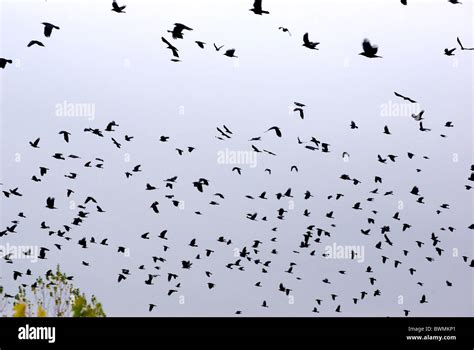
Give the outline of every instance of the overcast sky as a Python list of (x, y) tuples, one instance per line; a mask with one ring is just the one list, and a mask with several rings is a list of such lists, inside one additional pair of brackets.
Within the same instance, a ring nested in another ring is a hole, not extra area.
[[(19, 188), (24, 197), (1, 197), (1, 230), (10, 225), (20, 211), (25, 214), (14, 234), (0, 238), (0, 244), (49, 247), (46, 260), (35, 263), (19, 258), (10, 264), (0, 261), (1, 283), (9, 293), (15, 293), (19, 283), (32, 283), (34, 275), (12, 280), (13, 271), (32, 270), (35, 277), (60, 263), (63, 271), (74, 276), (74, 284), (89, 295), (96, 294), (108, 316), (232, 316), (238, 310), (249, 316), (311, 316), (316, 305), (320, 316), (403, 316), (403, 309), (411, 310), (410, 316), (473, 316), (473, 274), (461, 256), (473, 257), (472, 231), (466, 229), (473, 221), (472, 191), (466, 191), (473, 152), (472, 98), (473, 51), (461, 51), (455, 39), (459, 36), (466, 47), (474, 47), (472, 0), (456, 6), (444, 0), (412, 1), (405, 7), (398, 1), (356, 1), (266, 0), (263, 5), (270, 15), (253, 15), (250, 0), (128, 0), (125, 15), (111, 12), (111, 0), (0, 1), (0, 57), (12, 59), (13, 63), (0, 72), (1, 190)], [(258, 153), (256, 166), (242, 165), (242, 176), (231, 170), (235, 165), (218, 163), (219, 152), (249, 152), (252, 144), (277, 154)], [(364, 247), (364, 262), (322, 258), (326, 245)], [(246, 246), (253, 259), (272, 262), (264, 275), (261, 265), (241, 259), (245, 271), (225, 267), (236, 260), (233, 253)], [(91, 195), (106, 212), (98, 213), (90, 202), (87, 207), (88, 217), (78, 228), (71, 224), (79, 209), (70, 209), (71, 202), (80, 205)], [(310, 248), (298, 248), (309, 224), (332, 233), (316, 244), (316, 230)], [(297, 143), (297, 137), (307, 143), (312, 137), (330, 144), (330, 152), (312, 151)], [(379, 47), (380, 58), (369, 59), (359, 55), (364, 37)], [(56, 232), (65, 224), (72, 226), (70, 242), (39, 228), (43, 220)], [(87, 106), (92, 114), (62, 116), (57, 112), (64, 106)], [(177, 21), (195, 29), (174, 41), (168, 32)], [(112, 119), (119, 125), (114, 133), (104, 132), (104, 138), (84, 132), (85, 127), (104, 129)], [(407, 110), (424, 111), (424, 126), (432, 132), (422, 132)], [(179, 49), (181, 62), (171, 62), (172, 55), (161, 40), (162, 35)], [(89, 243), (85, 250), (76, 243), (82, 238), (108, 239), (109, 247)], [(304, 32), (320, 44), (318, 52), (302, 47)], [(304, 121), (292, 112), (294, 100), (306, 104)], [(61, 27), (48, 38), (44, 38), (42, 22), (49, 22)], [(232, 138), (219, 141), (217, 128), (225, 124), (233, 133)], [(438, 257), (430, 238), (432, 231), (439, 237), (444, 253)], [(211, 184), (200, 194), (191, 183), (205, 177)], [(41, 165), (51, 169), (39, 183), (31, 180)], [(393, 247), (386, 244), (379, 228), (388, 224)], [(80, 159), (55, 160), (53, 153), (76, 154)], [(291, 187), (294, 198), (276, 199), (275, 194)], [(410, 192), (416, 184), (426, 204), (419, 204)], [(394, 96), (395, 90), (420, 102), (413, 105)], [(363, 182), (357, 186), (338, 178), (344, 173)], [(167, 189), (163, 180), (178, 175), (177, 186)], [(377, 155), (384, 157), (397, 154), (396, 162), (378, 163)], [(57, 210), (44, 208), (48, 196), (55, 197)], [(143, 170), (127, 179), (124, 174), (140, 163)], [(122, 268), (132, 271), (125, 281), (116, 283)], [(185, 203), (183, 208), (175, 208), (165, 194)], [(280, 138), (266, 129), (278, 125), (284, 135)], [(46, 47), (26, 47), (31, 40), (41, 40)], [(63, 129), (71, 133), (69, 144), (57, 133)], [(290, 289), (290, 298), (277, 289), (280, 282)], [(182, 259), (194, 262), (190, 270), (181, 269)], [(255, 239), (262, 242), (256, 255), (250, 248)], [(149, 273), (158, 275), (151, 286), (144, 283)], [(224, 57), (223, 51), (234, 48), (237, 58)], [(444, 49), (457, 47), (454, 57), (444, 56)], [(96, 157), (104, 159), (104, 169), (94, 168)], [(278, 208), (288, 209), (284, 220), (277, 219)], [(169, 240), (165, 242), (156, 236), (167, 228)], [(158, 200), (161, 213), (155, 214), (149, 206)], [(28, 143), (40, 137), (40, 149), (33, 149)], [(258, 221), (249, 221), (245, 214), (258, 212)], [(231, 240), (230, 246), (216, 241), (219, 235)], [(369, 294), (363, 301), (353, 304), (363, 290)], [(116, 252), (119, 246), (128, 247), (129, 256)], [(153, 263), (152, 256), (166, 258), (166, 263)], [(166, 275), (171, 272), (180, 276), (169, 283)], [(146, 182), (159, 188), (155, 191), (145, 191)], [(203, 51), (195, 44), (196, 39), (207, 43)], [(78, 173), (77, 180), (63, 177), (70, 172)], [(171, 136), (168, 143), (158, 142), (161, 135)], [(326, 198), (337, 193), (345, 194), (340, 200)], [(305, 190), (310, 190), (314, 197), (304, 201)], [(355, 202), (361, 202), (362, 211), (351, 209)], [(277, 29), (281, 26), (289, 28), (292, 36)], [(119, 149), (112, 144), (111, 136), (123, 146)], [(383, 178), (382, 184), (373, 183), (375, 175)], [(418, 303), (423, 294), (427, 296), (428, 304)], [(352, 131), (349, 122), (355, 121), (359, 128)], [(382, 251), (374, 247), (379, 241), (384, 241)], [(256, 198), (266, 190), (268, 200)], [(349, 161), (342, 159), (342, 152), (349, 152)], [(300, 172), (290, 172), (291, 165), (297, 165)], [(195, 237), (198, 248), (187, 245)], [(217, 53), (212, 43), (225, 47)], [(66, 199), (66, 188), (76, 192)], [(402, 223), (413, 226), (402, 233)], [(149, 302), (158, 306), (149, 314)], [(393, 135), (382, 133), (386, 124)], [(149, 241), (139, 236), (150, 231)], [(401, 221), (391, 218), (399, 210)], [(439, 228), (456, 227), (454, 233)], [(411, 266), (417, 270), (412, 277), (408, 271)], [(285, 273), (292, 262), (293, 274)], [(123, 135), (135, 136), (127, 143)], [(369, 236), (359, 230), (371, 228)], [(215, 252), (206, 258), (206, 248)], [(167, 297), (170, 288), (179, 291)], [(325, 217), (333, 210), (335, 219)], [(454, 128), (443, 127), (450, 120)], [(260, 135), (261, 141), (247, 141)], [(418, 249), (416, 240), (426, 243)], [(180, 157), (175, 149), (186, 150)], [(383, 265), (381, 255), (390, 259)], [(83, 165), (92, 160), (92, 169)], [(339, 304), (343, 313), (334, 313)], [(451, 209), (439, 208), (446, 202)], [(416, 155), (410, 161), (407, 151)], [(396, 259), (403, 263), (394, 269)], [(368, 265), (375, 272), (365, 273)], [(302, 216), (306, 208), (312, 215)], [(210, 291), (207, 282), (216, 284)], [(382, 295), (372, 296), (377, 288)], [(269, 308), (259, 306), (266, 300)]]

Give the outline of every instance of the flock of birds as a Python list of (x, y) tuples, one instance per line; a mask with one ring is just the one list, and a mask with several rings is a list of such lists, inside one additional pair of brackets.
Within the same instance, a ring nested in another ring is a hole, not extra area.
[[(359, 54), (368, 58), (382, 58), (382, 56), (378, 56), (378, 46), (371, 44), (370, 39), (364, 39), (362, 45), (363, 51)], [(184, 39), (184, 31), (192, 31), (193, 29), (181, 23), (175, 23), (173, 29), (168, 31), (171, 35), (173, 39)], [(170, 61), (174, 62), (181, 62), (179, 53), (179, 49), (163, 36), (161, 40), (172, 53), (173, 57)], [(302, 46), (312, 50), (319, 50), (318, 46), (321, 42), (311, 41), (308, 33), (303, 34), (303, 42)], [(253, 6), (250, 10), (257, 15), (271, 14), (269, 11), (263, 10), (262, 5), (262, 0), (255, 0)], [(58, 26), (47, 22), (43, 22), (44, 28), (44, 35), (48, 38), (51, 36), (53, 29), (60, 30)], [(113, 0), (111, 11), (121, 14), (125, 14), (126, 5), (119, 6), (115, 0)], [(236, 49), (232, 48), (224, 51), (223, 55), (232, 58), (239, 58), (235, 55)], [(4, 69), (7, 64), (12, 64), (14, 60), (5, 58), (0, 58), (0, 68)], [(27, 45), (28, 47), (37, 46), (42, 47), (46, 46), (40, 41), (36, 40), (31, 40)], [(444, 54), (448, 56), (454, 56), (456, 48), (444, 48)], [(462, 45), (461, 41), (458, 36), (457, 41), (461, 50), (474, 50), (474, 48), (467, 48)], [(199, 48), (205, 49), (206, 42), (201, 41), (195, 41)], [(279, 27), (278, 29), (285, 33), (291, 34), (290, 30), (285, 27)], [(224, 46), (219, 46), (214, 42), (214, 49), (219, 52)], [(447, 0), (452, 4), (461, 4), (461, 2), (454, 0)], [(407, 5), (407, 0), (401, 0), (402, 5)]]
[[(250, 270), (255, 279), (250, 287), (261, 288), (263, 283), (258, 274), (288, 274), (293, 282), (281, 282), (274, 286), (275, 291), (289, 297), (302, 278), (298, 273), (297, 259), (289, 261), (286, 271), (275, 271), (272, 265), (279, 253), (277, 248), (279, 225), (288, 215), (298, 215), (285, 209), (285, 200), (297, 198), (307, 204), (301, 215), (309, 219), (312, 214), (310, 209), (316, 196), (320, 202), (344, 201), (345, 193), (332, 193), (324, 197), (309, 189), (301, 193), (297, 193), (289, 186), (274, 194), (264, 190), (259, 193), (246, 194), (245, 198), (251, 201), (275, 201), (282, 206), (273, 214), (257, 212), (242, 213), (242, 220), (268, 224), (271, 236), (266, 240), (255, 240), (240, 248), (235, 259), (225, 262), (211, 260), (217, 249), (232, 248), (232, 237), (225, 235), (216, 236), (214, 245), (203, 246), (197, 236), (188, 242), (193, 257), (182, 258), (180, 262), (181, 271), (167, 269), (168, 251), (184, 249), (173, 244), (173, 234), (166, 229), (158, 233), (146, 232), (138, 235), (145, 242), (152, 240), (161, 247), (162, 253), (148, 257), (146, 262), (137, 266), (124, 266), (117, 271), (116, 284), (122, 285), (132, 278), (142, 278), (144, 284), (149, 286), (157, 283), (170, 285), (166, 295), (170, 297), (179, 292), (185, 282), (184, 271), (193, 269), (207, 260), (207, 266), (223, 265), (233, 273), (244, 273)], [(424, 281), (417, 279), (416, 273), (420, 266), (412, 266), (405, 260), (410, 256), (421, 256), (419, 264), (433, 264), (447, 252), (440, 235), (450, 231), (474, 229), (474, 224), (460, 228), (450, 225), (439, 228), (439, 232), (413, 234), (411, 245), (402, 247), (397, 244), (397, 234), (411, 230), (413, 225), (404, 219), (402, 211), (393, 212), (391, 222), (380, 222), (377, 217), (379, 212), (368, 205), (380, 198), (395, 195), (395, 189), (384, 186), (384, 179), (376, 175), (371, 179), (359, 179), (348, 174), (341, 174), (337, 181), (346, 181), (353, 186), (373, 181), (375, 188), (367, 193), (367, 199), (347, 204), (348, 209), (360, 212), (366, 219), (367, 225), (357, 229), (362, 237), (380, 234), (372, 248), (379, 256), (380, 264), (392, 264), (394, 269), (400, 269), (413, 278), (413, 283), (420, 288), (418, 304), (429, 303), (429, 297), (423, 291)], [(116, 238), (85, 236), (79, 229), (91, 217), (109, 213), (97, 197), (87, 195), (77, 207), (72, 218), (55, 227), (45, 220), (37, 224), (39, 229), (46, 232), (49, 238), (39, 250), (38, 259), (47, 261), (50, 250), (62, 251), (64, 245), (79, 245), (83, 250), (96, 246), (114, 250), (118, 254), (127, 254), (127, 243), (111, 244)], [(344, 214), (329, 209), (324, 215), (326, 222), (308, 225), (293, 248), (289, 248), (295, 256), (304, 255), (315, 259), (328, 257), (322, 247), (331, 243), (337, 232), (336, 220)], [(382, 294), (381, 288), (377, 286), (377, 266), (367, 265), (362, 269), (367, 279), (367, 288), (345, 300), (334, 292), (316, 297), (311, 312), (319, 313), (322, 308), (329, 307), (336, 313), (343, 313), (345, 302), (362, 305), (369, 297), (376, 298)], [(278, 155), (263, 145), (266, 138), (275, 138), (281, 142), (286, 139), (281, 127), (273, 125), (256, 136), (238, 135), (227, 126), (216, 126), (216, 139), (224, 143), (235, 137), (245, 137), (248, 143), (248, 150), (273, 159)], [(56, 162), (64, 162), (76, 166), (79, 161), (83, 169), (103, 170), (107, 163), (104, 158), (84, 159), (83, 155), (58, 152), (51, 154), (51, 163), (39, 165), (37, 173), (31, 175), (31, 181), (40, 184), (55, 168)], [(87, 128), (82, 131), (99, 140), (105, 140), (118, 149), (126, 148), (126, 144), (133, 142), (136, 137), (118, 131), (119, 124), (113, 120), (102, 128)], [(162, 198), (146, 204), (143, 208), (159, 216), (164, 205), (179, 209), (180, 203), (173, 191), (180, 183), (180, 174), (162, 179), (164, 186)], [(216, 208), (228, 198), (225, 192), (213, 188), (213, 180), (197, 175), (194, 182), (182, 184), (203, 196), (208, 193), (212, 198), (207, 204)], [(296, 141), (302, 152), (319, 152), (328, 156), (338, 153), (344, 158), (351, 157), (347, 151), (335, 152), (330, 144), (316, 137), (304, 141), (298, 137)], [(23, 193), (19, 187), (2, 185), (3, 201), (9, 206), (22, 199)], [(19, 233), (28, 212), (21, 212), (0, 233), (2, 238)], [(319, 282), (327, 286), (343, 277), (348, 284), (352, 276), (345, 270), (327, 271), (327, 276)], [(408, 194), (418, 206), (437, 199), (424, 195), (420, 185), (414, 184)], [(138, 175), (146, 171), (146, 166), (138, 164), (124, 171), (123, 176), (130, 181), (141, 181)], [(184, 33), (193, 29), (177, 22), (169, 32), (173, 40), (184, 38)], [(363, 50), (360, 55), (370, 58), (378, 58), (378, 48), (365, 39), (362, 45)], [(415, 164), (417, 174), (424, 170), (415, 159), (430, 161), (429, 156), (416, 154), (408, 150), (404, 156)], [(204, 283), (209, 290), (219, 287), (213, 279), (214, 271), (210, 267), (203, 270)], [(28, 287), (26, 276), (32, 276), (32, 270), (13, 270), (13, 279)], [(402, 155), (391, 154), (385, 155), (377, 154), (376, 160), (382, 164), (395, 163)], [(66, 130), (60, 130), (58, 134), (66, 145), (81, 136)], [(434, 132), (423, 125), (424, 110), (411, 116), (418, 123), (420, 133)], [(474, 164), (466, 172), (465, 191), (471, 191), (474, 179)], [(160, 189), (157, 183), (142, 182), (143, 191), (159, 195)], [(303, 35), (303, 46), (312, 50), (318, 50), (319, 42), (310, 41), (309, 32)], [(305, 120), (305, 103), (294, 102), (294, 112), (300, 119)], [(171, 51), (175, 61), (179, 61), (179, 49), (163, 36), (162, 40)], [(60, 210), (54, 197), (49, 196), (44, 199), (46, 210)], [(262, 6), (262, 1), (256, 0), (251, 11), (257, 15), (270, 14)], [(65, 198), (79, 200), (72, 181), (70, 186), (64, 189)], [(49, 38), (54, 30), (61, 30), (58, 26), (44, 21), (44, 36)], [(175, 149), (178, 157), (197, 151), (193, 145)], [(29, 142), (32, 150), (42, 152), (41, 136)], [(245, 176), (245, 168), (233, 166), (229, 175)], [(439, 215), (450, 209), (450, 203), (440, 203), (435, 213)], [(124, 14), (126, 5), (120, 6), (114, 1), (112, 5), (112, 12)], [(258, 304), (249, 307), (271, 308), (271, 302), (267, 297)], [(159, 302), (151, 301), (145, 307), (150, 313), (159, 309)], [(71, 170), (63, 176), (73, 181), (83, 174)], [(474, 259), (464, 254), (462, 260), (466, 267), (474, 267)], [(395, 96), (408, 103), (418, 103), (413, 98), (394, 92)], [(2, 263), (15, 264), (10, 253), (1, 257)], [(386, 124), (380, 132), (388, 137), (394, 134)], [(163, 144), (170, 142), (172, 137), (163, 135), (156, 142)], [(360, 128), (355, 120), (347, 126), (354, 132)], [(229, 49), (223, 54), (228, 57), (235, 57), (235, 49)], [(4, 67), (13, 60), (0, 58), (0, 67)], [(45, 46), (40, 41), (32, 40), (27, 46)], [(441, 287), (453, 287), (453, 281), (448, 278)], [(299, 172), (298, 164), (292, 164), (288, 172)], [(412, 310), (401, 307), (400, 314), (408, 316)], [(447, 130), (454, 127), (453, 121), (446, 121), (444, 126)], [(205, 209), (196, 209), (194, 215), (206, 215)], [(81, 261), (84, 268), (93, 267), (93, 262)], [(271, 166), (263, 169), (267, 176), (272, 176)], [(456, 49), (445, 49), (445, 55), (453, 55)], [(466, 47), (457, 38), (461, 50), (474, 50)], [(206, 42), (196, 41), (201, 50), (205, 48)], [(351, 251), (351, 260), (357, 259), (357, 251)], [(280, 31), (292, 35), (288, 28), (280, 27)], [(13, 298), (13, 293), (6, 293), (6, 299)], [(440, 137), (446, 138), (448, 133), (440, 132)], [(242, 314), (244, 310), (238, 309), (234, 314)], [(459, 4), (458, 0), (449, 0), (453, 4)], [(223, 48), (214, 44), (217, 52)], [(25, 251), (25, 256), (32, 253)]]

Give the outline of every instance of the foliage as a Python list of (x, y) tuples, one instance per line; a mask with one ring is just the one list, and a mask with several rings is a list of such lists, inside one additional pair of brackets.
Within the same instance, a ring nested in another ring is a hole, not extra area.
[[(12, 311), (12, 317), (106, 317), (102, 305), (94, 295), (89, 301), (84, 293), (72, 285), (72, 278), (61, 272), (59, 266), (57, 266), (56, 272), (48, 271), (44, 277), (38, 277), (34, 283), (30, 285), (28, 291), (25, 287), (20, 286), (18, 292), (14, 297), (14, 301)], [(2, 287), (0, 285), (0, 314), (4, 314), (8, 303)]]

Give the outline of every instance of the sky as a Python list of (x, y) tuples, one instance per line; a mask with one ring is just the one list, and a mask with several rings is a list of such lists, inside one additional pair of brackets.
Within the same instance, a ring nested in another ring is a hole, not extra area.
[[(472, 0), (456, 6), (444, 0), (412, 1), (405, 7), (398, 1), (262, 1), (269, 15), (258, 16), (249, 11), (253, 1), (243, 0), (140, 0), (128, 1), (125, 15), (111, 12), (111, 1), (94, 0), (0, 1), (0, 56), (14, 61), (0, 72), (0, 181), (3, 192), (18, 187), (23, 196), (1, 197), (1, 231), (24, 212), (15, 233), (0, 237), (0, 246), (48, 247), (47, 259), (36, 262), (19, 257), (10, 264), (0, 260), (0, 284), (12, 295), (20, 283), (31, 284), (35, 277), (60, 264), (62, 271), (74, 276), (74, 284), (89, 296), (96, 294), (108, 316), (234, 316), (237, 309), (245, 316), (402, 316), (406, 308), (412, 316), (473, 316), (472, 232), (467, 228), (473, 221), (472, 191), (466, 190), (473, 154), (473, 51), (461, 51), (456, 41), (458, 36), (466, 47), (474, 47)], [(71, 223), (87, 196), (93, 196), (106, 213), (98, 213), (90, 202), (87, 206), (88, 219), (67, 233), (68, 241), (39, 228), (43, 220), (55, 231)], [(349, 258), (325, 259), (322, 254), (333, 246), (364, 248), (361, 263)], [(309, 225), (331, 232), (318, 243), (315, 229), (310, 248), (298, 248)], [(369, 59), (359, 55), (365, 37), (378, 47), (381, 58)], [(226, 267), (245, 246), (253, 261), (242, 260), (243, 271)], [(308, 142), (313, 137), (330, 145), (330, 152), (312, 151), (297, 142)], [(193, 28), (182, 39), (173, 40), (168, 32), (178, 22)], [(219, 156), (241, 152), (256, 161), (238, 165)], [(109, 247), (91, 243), (84, 250), (76, 243), (82, 238), (108, 239)], [(164, 36), (179, 49), (181, 62), (175, 62), (160, 37)], [(87, 128), (104, 130), (111, 120), (120, 126), (100, 137), (83, 131)], [(424, 110), (424, 126), (432, 131), (423, 133), (410, 115)], [(43, 37), (43, 21), (59, 25), (50, 38)], [(303, 47), (303, 34), (308, 32), (311, 41), (320, 42), (316, 51)], [(439, 257), (429, 237), (435, 232), (444, 251)], [(386, 244), (379, 228), (389, 224), (392, 246)], [(40, 182), (31, 181), (41, 165), (50, 169)], [(210, 181), (201, 194), (192, 184), (202, 177)], [(305, 103), (303, 120), (293, 111), (294, 101)], [(54, 160), (53, 153), (76, 154), (80, 159)], [(410, 190), (417, 185), (426, 204), (419, 204)], [(232, 132), (231, 138), (216, 139), (225, 124)], [(57, 210), (45, 209), (46, 197), (55, 197)], [(394, 96), (394, 90), (419, 102), (414, 105)], [(126, 179), (125, 173), (140, 163), (143, 170)], [(124, 282), (116, 282), (122, 268), (132, 272)], [(173, 189), (166, 188), (164, 179), (179, 176)], [(266, 273), (253, 260), (272, 261)], [(276, 153), (250, 154), (251, 145)], [(13, 281), (13, 270), (34, 272)], [(359, 185), (340, 179), (342, 173), (362, 181)], [(71, 133), (69, 144), (57, 133), (63, 129)], [(181, 204), (175, 208), (165, 196), (173, 194)], [(31, 40), (40, 40), (46, 47), (26, 47)], [(397, 155), (396, 162), (379, 163), (389, 154)], [(182, 259), (194, 262), (190, 270), (181, 269)], [(275, 125), (283, 131), (281, 139), (268, 129)], [(274, 196), (291, 188), (294, 198)], [(223, 56), (226, 49), (235, 49), (236, 59)], [(144, 283), (150, 273), (158, 275), (151, 286)], [(278, 208), (288, 209), (283, 221), (277, 218)], [(159, 215), (149, 209), (152, 202), (159, 201)], [(277, 290), (280, 283), (291, 290), (288, 296)], [(251, 248), (255, 239), (262, 242), (256, 254)], [(258, 212), (257, 221), (248, 220), (245, 214)], [(452, 57), (444, 55), (444, 48), (456, 48)], [(104, 159), (103, 169), (95, 168), (96, 158)], [(178, 279), (168, 282), (167, 273), (178, 273)], [(154, 263), (152, 256), (166, 258), (166, 263)], [(144, 191), (147, 183), (158, 187), (157, 191)], [(220, 235), (231, 241), (229, 245), (216, 241)], [(167, 229), (167, 242), (156, 236)], [(28, 144), (40, 137), (37, 150)], [(196, 46), (196, 39), (206, 43), (204, 50)], [(127, 247), (127, 254), (117, 253), (118, 246)], [(75, 180), (64, 177), (71, 172), (79, 174)], [(165, 143), (158, 141), (163, 134), (171, 138)], [(315, 197), (302, 199), (308, 189)], [(374, 247), (379, 241), (384, 241), (382, 251)], [(268, 200), (256, 198), (266, 190)], [(112, 137), (121, 144), (120, 150), (111, 142)], [(382, 184), (373, 183), (376, 175), (383, 179)], [(429, 303), (418, 303), (424, 293)], [(351, 209), (359, 201), (363, 210)], [(139, 237), (150, 231), (149, 241)], [(401, 221), (391, 218), (398, 210)], [(382, 133), (387, 124), (392, 135)], [(408, 271), (411, 266), (417, 270), (412, 277)], [(402, 223), (413, 226), (402, 232)], [(194, 237), (198, 247), (188, 246)], [(403, 263), (395, 270), (394, 259)], [(369, 295), (360, 301), (361, 290)], [(149, 303), (158, 306), (148, 313)], [(216, 52), (212, 44), (225, 47)], [(359, 230), (371, 228), (369, 236)], [(66, 189), (75, 190), (67, 199)], [(231, 169), (240, 166), (242, 175)], [(325, 217), (333, 210), (335, 219)], [(277, 28), (287, 27), (292, 35)], [(336, 192), (345, 196), (335, 201)], [(359, 129), (349, 128), (353, 120)], [(129, 143), (123, 136), (135, 136)], [(426, 243), (418, 249), (416, 240)], [(205, 249), (215, 251), (208, 258)], [(293, 262), (293, 274), (286, 272)], [(180, 157), (175, 148), (185, 150)], [(455, 127), (444, 127), (449, 120)], [(456, 231), (440, 230), (452, 226)], [(390, 258), (384, 265), (382, 255)], [(299, 172), (289, 170), (295, 164)]]

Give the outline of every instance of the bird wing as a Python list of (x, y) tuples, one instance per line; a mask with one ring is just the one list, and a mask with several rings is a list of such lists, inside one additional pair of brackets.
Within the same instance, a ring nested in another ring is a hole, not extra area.
[(173, 54), (173, 56), (178, 57), (179, 57), (178, 53), (178, 49), (171, 44), (166, 38), (163, 37), (161, 38), (164, 43), (167, 44), (169, 49), (172, 50)]
[(377, 46), (373, 46), (371, 45), (369, 40), (365, 38), (362, 44), (363, 49), (365, 53), (374, 54), (376, 54), (378, 50)]
[(309, 38), (309, 33), (305, 33), (303, 37), (303, 40), (306, 45), (308, 45), (310, 43)]
[(44, 33), (45, 37), (50, 37), (53, 29), (54, 28), (50, 25), (45, 25), (44, 29)]
[(255, 10), (260, 11), (262, 10), (262, 0), (255, 0), (254, 2), (254, 6), (253, 4)]
[(179, 23), (175, 23), (175, 27), (174, 30), (181, 32), (183, 30), (188, 30), (192, 31), (193, 29), (183, 24)]

